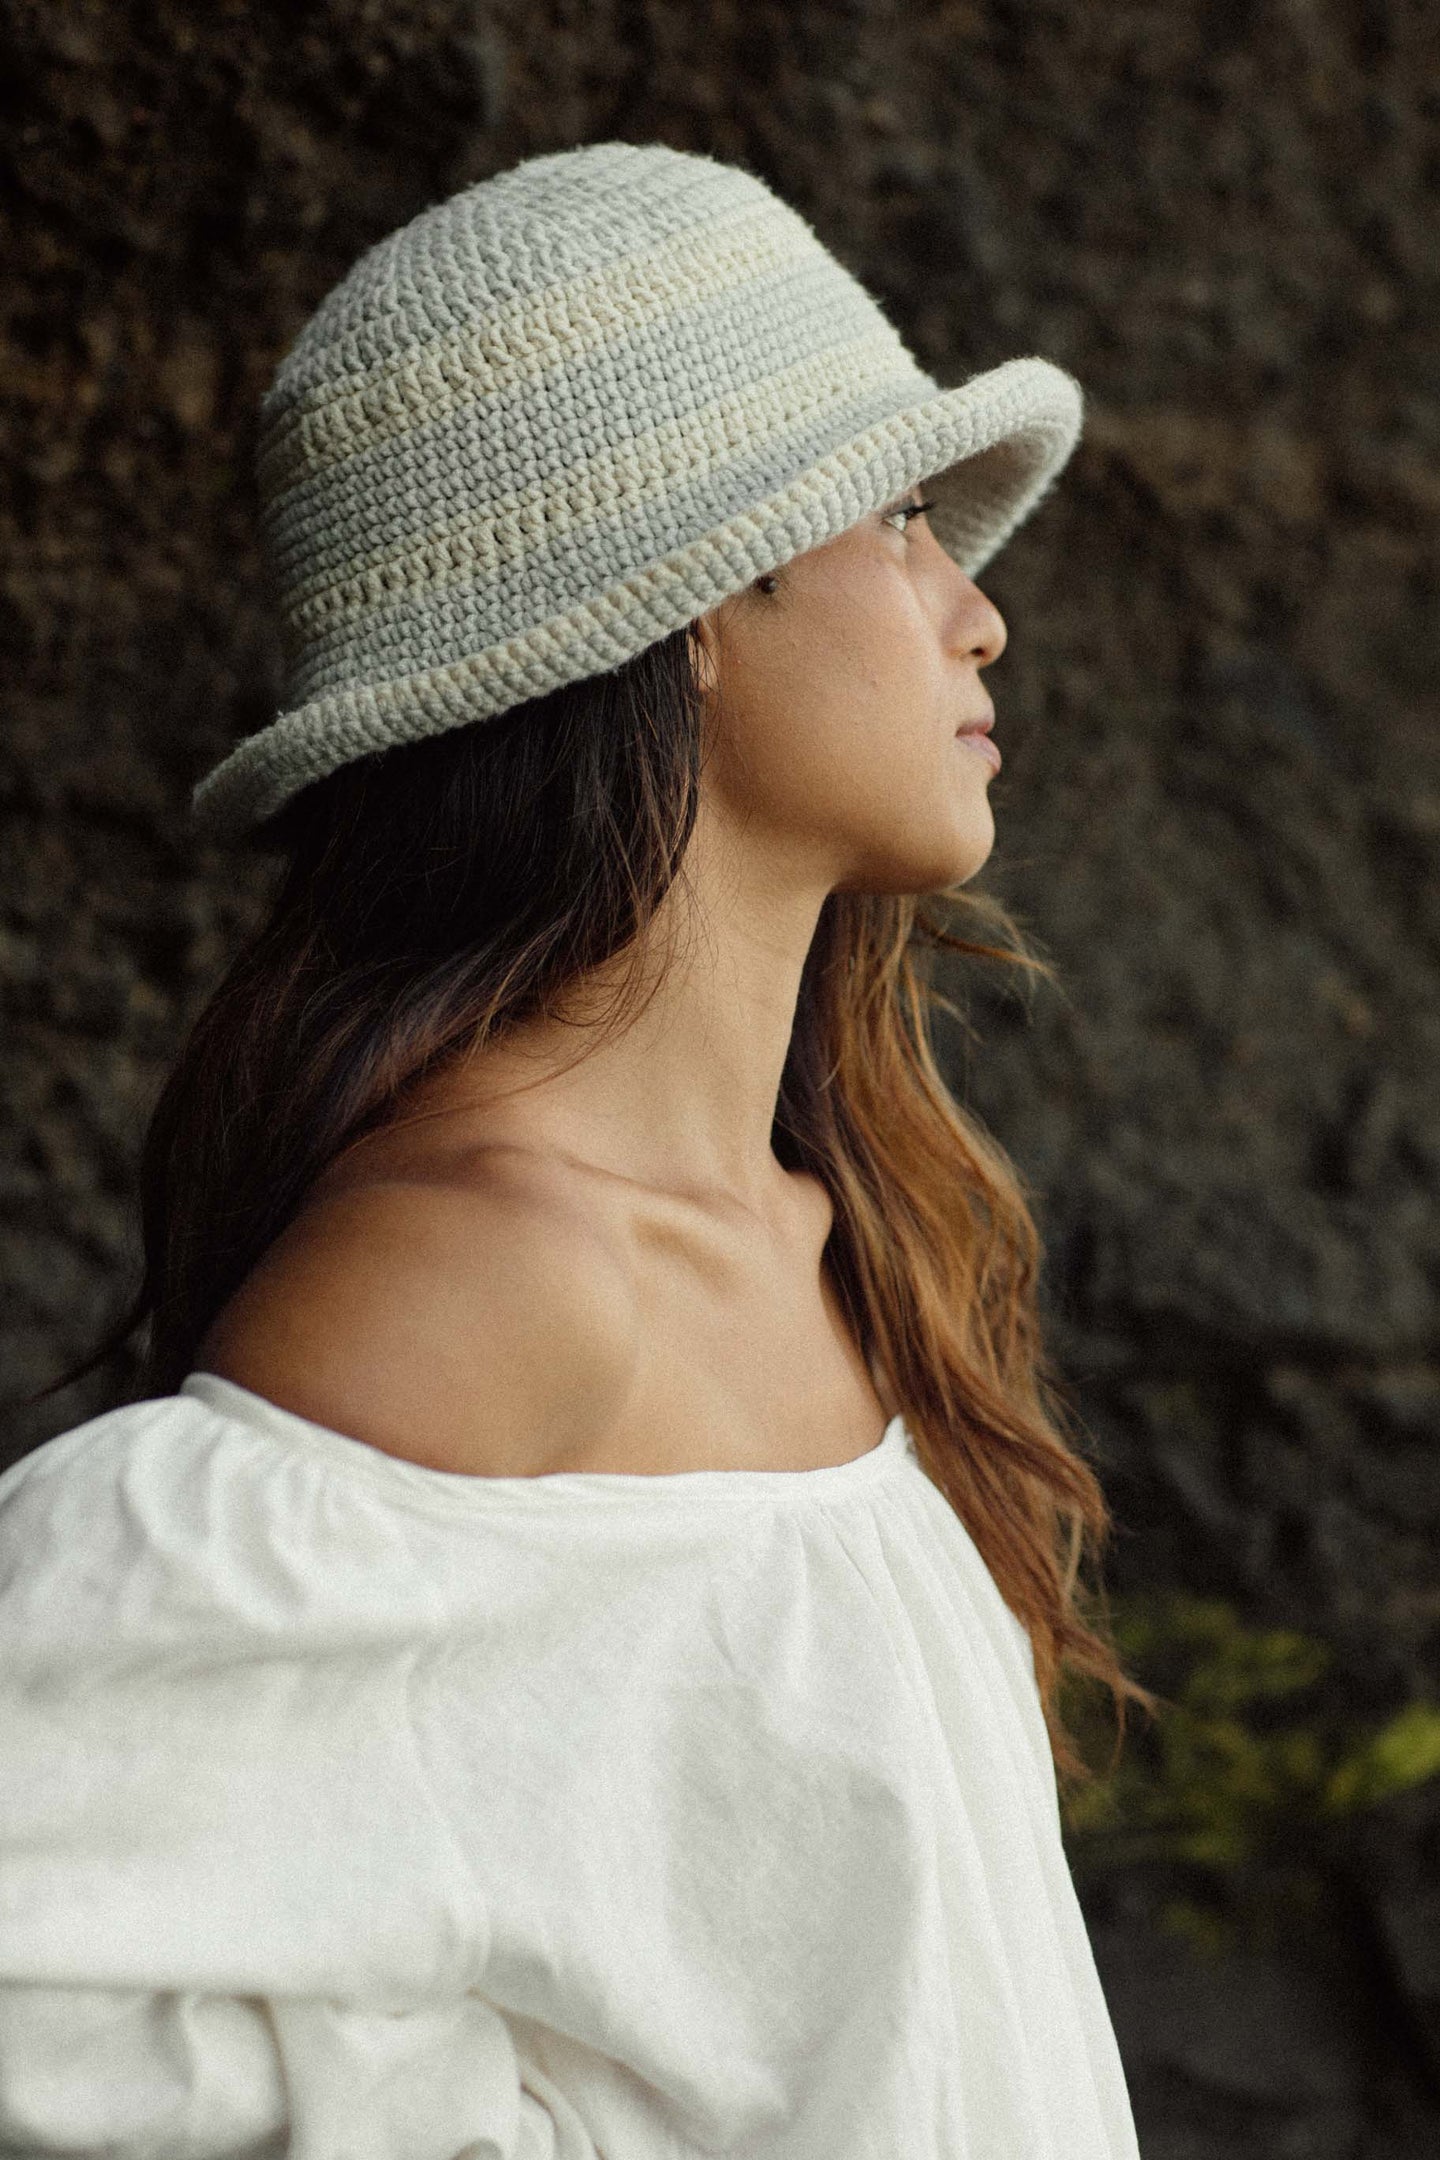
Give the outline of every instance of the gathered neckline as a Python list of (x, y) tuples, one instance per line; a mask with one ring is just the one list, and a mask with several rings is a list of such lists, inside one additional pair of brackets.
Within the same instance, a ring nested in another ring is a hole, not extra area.
[(891, 1417), (876, 1445), (842, 1462), (797, 1469), (702, 1469), (672, 1472), (566, 1471), (527, 1475), (491, 1475), (441, 1470), (392, 1455), (285, 1408), (235, 1382), (209, 1372), (195, 1370), (185, 1377), (177, 1393), (200, 1401), (217, 1412), (281, 1442), (328, 1454), (331, 1458), (416, 1493), (442, 1495), (463, 1501), (551, 1505), (563, 1500), (690, 1501), (761, 1496), (834, 1495), (869, 1484), (910, 1451), (910, 1436), (901, 1412)]

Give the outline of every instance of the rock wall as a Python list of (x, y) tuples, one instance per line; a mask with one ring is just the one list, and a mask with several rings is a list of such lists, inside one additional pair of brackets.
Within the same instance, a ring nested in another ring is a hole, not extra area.
[[(250, 463), (257, 399), (295, 329), (359, 250), (430, 201), (534, 151), (610, 136), (663, 140), (748, 162), (812, 219), (944, 381), (1029, 351), (1069, 367), (1088, 393), (1087, 431), (1058, 491), (984, 576), (1011, 634), (990, 680), (1007, 764), (991, 788), (1001, 840), (985, 880), (1018, 910), (1059, 971), (1027, 1009), (980, 981), (946, 1058), (1030, 1180), (1046, 1236), (1052, 1325), (1120, 1525), (1108, 1576), (1122, 1614), (1166, 1596), (1175, 1625), (1135, 1637), (1210, 1735), (1188, 1765), (1142, 1747), (1127, 1807), (1171, 1826), (1147, 1845), (1074, 1822), (1074, 1854), (1134, 2088), (1145, 2158), (1287, 2152), (1376, 2159), (1435, 2150), (1440, 2129), (1440, 1808), (1423, 1715), (1440, 1697), (1440, 1088), (1440, 679), (1433, 24), (1420, 0), (1236, 0), (1224, 7), (984, 0), (562, 7), (476, 0), (226, 0), (200, 11), (165, 0), (15, 0), (3, 28), (13, 269), (6, 282), (8, 715), (0, 751), (5, 1027), (0, 1155), (0, 1355), (8, 1394), (39, 1386), (92, 1339), (128, 1280), (135, 1145), (178, 1037), (263, 900), (263, 871), (194, 841), (185, 814), (192, 781), (274, 707), (279, 671), (256, 560)], [(1296, 1695), (1294, 1749), (1257, 1674), (1278, 1628), (1326, 1646), (1325, 1676)], [(104, 1401), (99, 1378), (7, 1418), (11, 1456)], [(1223, 1606), (1229, 1649), (1190, 1653), (1185, 1598)], [(1323, 1767), (1371, 1746), (1348, 1813), (1323, 1806)], [(1259, 1762), (1271, 1786), (1231, 1790)]]

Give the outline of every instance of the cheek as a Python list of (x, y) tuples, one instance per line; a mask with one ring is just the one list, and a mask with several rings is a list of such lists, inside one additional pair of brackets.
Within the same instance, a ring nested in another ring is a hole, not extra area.
[(886, 731), (874, 712), (837, 695), (833, 682), (823, 688), (813, 683), (795, 683), (782, 697), (751, 705), (736, 715), (722, 769), (726, 791), (747, 816), (790, 831), (834, 831), (862, 819), (890, 771), (893, 788), (895, 755), (885, 742)]
[(717, 765), (727, 791), (741, 793), (749, 811), (801, 826), (871, 821), (886, 806), (935, 787), (942, 762), (942, 713), (935, 689), (899, 634), (863, 643), (838, 619), (788, 647), (778, 644), (733, 687)]

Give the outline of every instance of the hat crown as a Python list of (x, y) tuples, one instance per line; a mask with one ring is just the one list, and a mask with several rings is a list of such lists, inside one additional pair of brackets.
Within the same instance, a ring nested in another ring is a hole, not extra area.
[(287, 352), (263, 404), (268, 415), (338, 375), (365, 371), (483, 320), (515, 302), (601, 275), (623, 262), (634, 276), (647, 255), (663, 256), (673, 242), (709, 242), (689, 268), (692, 279), (703, 288), (706, 256), (736, 222), (752, 234), (760, 224), (785, 237), (791, 256), (805, 256), (849, 289), (852, 303), (884, 320), (876, 301), (827, 249), (805, 220), (755, 175), (702, 154), (653, 145), (607, 141), (536, 155), (429, 207), (363, 253), (317, 306)]

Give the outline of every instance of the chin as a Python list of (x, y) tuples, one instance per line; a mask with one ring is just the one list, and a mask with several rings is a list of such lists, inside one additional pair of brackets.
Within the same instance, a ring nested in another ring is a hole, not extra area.
[(883, 894), (918, 896), (965, 884), (978, 874), (992, 853), (993, 830), (982, 840), (977, 837), (971, 844), (921, 852), (899, 851), (885, 866), (869, 876), (856, 878), (837, 889)]
[(988, 860), (993, 850), (996, 834), (993, 820), (987, 802), (983, 807), (983, 816), (966, 821), (966, 826), (950, 850), (953, 868), (936, 882), (935, 890), (946, 884), (963, 884), (976, 876)]
[(936, 881), (934, 885), (925, 889), (938, 891), (947, 887), (963, 886), (975, 878), (984, 867), (989, 858), (990, 850), (972, 854), (947, 876)]
[(984, 834), (967, 853), (968, 867), (962, 871), (961, 878), (967, 879), (976, 875), (984, 866), (992, 854), (996, 837), (993, 822), (987, 821), (987, 827)]
[(994, 849), (996, 830), (988, 799), (983, 794), (957, 804), (952, 794), (944, 821), (937, 821), (935, 798), (920, 808), (891, 804), (886, 826), (874, 831), (852, 874), (834, 889), (883, 894), (924, 894), (967, 883), (981, 871)]

